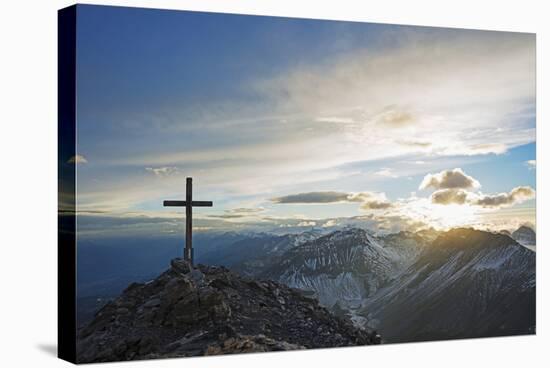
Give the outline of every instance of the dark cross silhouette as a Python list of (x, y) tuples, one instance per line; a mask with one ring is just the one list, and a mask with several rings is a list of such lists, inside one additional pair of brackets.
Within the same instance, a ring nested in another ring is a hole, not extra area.
[(165, 200), (163, 203), (164, 206), (171, 206), (186, 207), (186, 237), (184, 253), (184, 259), (188, 261), (193, 264), (192, 232), (192, 207), (213, 207), (213, 201), (192, 201), (192, 178), (188, 177), (186, 180), (186, 201), (174, 200)]

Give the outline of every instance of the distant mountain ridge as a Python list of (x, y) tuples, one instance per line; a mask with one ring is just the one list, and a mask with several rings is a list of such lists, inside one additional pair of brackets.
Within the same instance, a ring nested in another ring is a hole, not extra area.
[(508, 236), (470, 229), (454, 229), (442, 234), (420, 254), (414, 263), (389, 285), (367, 300), (362, 311), (372, 326), (377, 326), (388, 341), (395, 342), (523, 334), (534, 333), (536, 324), (535, 315), (536, 282), (535, 275), (536, 254), (517, 243)]
[[(385, 241), (370, 234), (366, 230), (351, 228), (353, 229), (339, 230), (291, 249), (281, 257), (281, 261), (258, 275), (262, 278), (270, 278), (294, 287), (311, 291), (318, 297), (322, 304), (331, 307), (338, 302), (340, 306), (348, 306), (356, 305), (391, 280), (393, 275), (408, 264), (407, 260), (395, 249), (397, 245), (393, 240), (400, 237), (408, 240), (412, 239), (410, 235), (399, 234)], [(417, 245), (421, 249), (421, 244), (415, 244), (410, 246), (410, 253), (415, 254)]]
[(287, 251), (295, 247), (323, 236), (325, 232), (318, 230), (310, 230), (300, 233), (296, 233), (280, 235), (265, 233), (252, 233), (237, 239), (229, 245), (215, 248), (205, 247), (198, 252), (197, 261), (206, 264), (216, 264), (225, 266), (246, 275), (255, 275), (274, 264), (278, 263), (281, 256)]

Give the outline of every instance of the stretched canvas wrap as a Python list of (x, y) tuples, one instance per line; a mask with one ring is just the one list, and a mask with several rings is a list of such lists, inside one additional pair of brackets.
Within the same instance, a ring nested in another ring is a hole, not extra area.
[(59, 11), (59, 356), (78, 363), (371, 345), (467, 338), (536, 334), (536, 230), (535, 38), (534, 34), (134, 8), (77, 5)]

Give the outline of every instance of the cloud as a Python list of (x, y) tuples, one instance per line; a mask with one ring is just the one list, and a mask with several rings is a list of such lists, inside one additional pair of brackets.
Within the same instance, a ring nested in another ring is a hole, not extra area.
[(416, 231), (430, 228), (429, 223), (411, 217), (404, 214), (395, 213), (389, 215), (385, 214), (381, 215), (375, 214), (370, 214), (358, 217), (355, 219), (361, 220), (367, 227), (373, 231), (378, 231), (386, 233), (393, 233), (401, 231)]
[(206, 217), (212, 218), (227, 219), (231, 219), (248, 218), (253, 217), (262, 212), (266, 210), (262, 207), (254, 208), (244, 208), (236, 208), (225, 210), (223, 214), (217, 214), (207, 215)]
[(452, 204), (459, 204), (461, 205), (466, 203), (468, 198), (469, 193), (467, 191), (460, 189), (440, 189), (431, 194), (431, 199), (432, 203), (437, 204), (447, 205)]
[(368, 210), (374, 210), (387, 209), (392, 207), (393, 205), (391, 202), (387, 201), (371, 200), (373, 201), (368, 201), (364, 202), (361, 206), (361, 209)]
[[(156, 235), (176, 234), (183, 237), (185, 223), (183, 220), (184, 215), (177, 213), (164, 214), (168, 217), (148, 216), (140, 213), (128, 214), (96, 215), (95, 214), (79, 214), (78, 220), (79, 222), (79, 235), (96, 237), (103, 236), (137, 236), (142, 235), (147, 236)], [(193, 219), (194, 224), (193, 229), (200, 230), (235, 231), (247, 228), (254, 228), (258, 229), (274, 226), (273, 223), (264, 223), (256, 221), (252, 222), (232, 222), (222, 218), (197, 217)]]
[(380, 210), (387, 209), (392, 207), (392, 203), (387, 200), (385, 193), (367, 192), (350, 193), (329, 191), (327, 192), (314, 192), (302, 193), (281, 197), (273, 198), (272, 201), (278, 204), (318, 204), (341, 203), (361, 203), (360, 208), (364, 210)]
[(240, 207), (242, 208), (235, 208), (227, 210), (225, 211), (229, 213), (248, 214), (252, 214), (259, 213), (265, 211), (265, 209), (261, 207), (250, 208), (246, 208)]
[(502, 154), (507, 152), (508, 148), (506, 144), (500, 143), (483, 143), (479, 144), (471, 144), (464, 147), (454, 146), (444, 148), (441, 152), (447, 155), (461, 155), (461, 154), (469, 156), (477, 155), (498, 154), (496, 155)]
[(477, 180), (463, 172), (461, 168), (457, 168), (452, 170), (444, 170), (439, 173), (426, 175), (420, 185), (420, 189), (425, 189), (431, 187), (437, 189), (430, 195), (430, 202), (434, 204), (443, 205), (467, 205), (471, 207), (480, 207), (488, 209), (497, 209), (511, 206), (522, 203), (528, 200), (535, 198), (535, 190), (528, 186), (519, 186), (514, 188), (508, 193), (505, 192), (496, 194), (485, 194), (468, 190), (474, 188), (479, 188), (481, 185)]
[(514, 205), (515, 204), (521, 203), (527, 200), (535, 198), (536, 193), (535, 190), (528, 186), (522, 186), (513, 188), (509, 193), (501, 193), (493, 195), (481, 195), (469, 203), (487, 208), (496, 208)]
[(295, 226), (300, 227), (311, 227), (316, 226), (316, 222), (314, 221), (304, 221), (300, 222)]
[(416, 119), (412, 112), (406, 110), (399, 106), (393, 105), (384, 108), (382, 112), (377, 116), (374, 117), (374, 120), (379, 124), (383, 124), (383, 125), (396, 128), (404, 126), (415, 123)]
[(395, 174), (391, 168), (383, 168), (373, 173), (376, 174), (374, 175), (390, 178), (397, 178), (398, 176), (399, 175)]
[(476, 193), (461, 189), (441, 189), (434, 192), (430, 197), (432, 204), (449, 205), (453, 204), (464, 205), (479, 206), (485, 208), (497, 208), (506, 207), (521, 203), (527, 200), (535, 198), (535, 191), (531, 188), (527, 186), (521, 186), (512, 189), (509, 193), (488, 194)]
[(209, 218), (228, 219), (236, 219), (246, 217), (248, 216), (242, 214), (238, 214), (224, 213), (225, 214), (211, 215), (210, 215), (205, 216)]
[(332, 117), (318, 117), (314, 119), (317, 122), (327, 123), (346, 124), (351, 124), (355, 122), (352, 118)]
[(459, 167), (452, 170), (444, 170), (439, 173), (426, 175), (419, 187), (419, 189), (426, 189), (431, 187), (435, 189), (466, 189), (477, 188), (481, 186), (477, 180), (463, 172)]
[(332, 191), (325, 191), (321, 192), (309, 192), (289, 195), (280, 197), (272, 198), (271, 201), (278, 204), (321, 204), (334, 203), (357, 202), (364, 202), (382, 198), (385, 198), (385, 194), (372, 192), (362, 192), (352, 193)]
[(313, 192), (294, 194), (270, 199), (275, 203), (280, 204), (315, 204), (334, 203), (343, 202), (358, 201), (356, 200), (350, 199), (350, 194), (341, 192), (329, 191), (323, 192)]
[(323, 222), (322, 227), (326, 228), (331, 227), (337, 226), (338, 224), (338, 222), (334, 219), (328, 219), (324, 224)]
[(67, 162), (67, 163), (72, 164), (83, 164), (88, 163), (88, 160), (82, 155), (78, 154), (76, 155), (71, 157)]
[(374, 192), (364, 191), (365, 192), (349, 193), (348, 196), (348, 201), (351, 202), (365, 202), (380, 199), (385, 199), (385, 194), (383, 193), (378, 193)]
[(177, 167), (173, 167), (167, 166), (165, 167), (155, 167), (157, 168), (150, 167), (146, 167), (145, 170), (154, 174), (155, 176), (160, 177), (165, 177), (175, 175), (180, 173), (180, 171)]
[(396, 143), (406, 146), (422, 148), (428, 148), (432, 146), (432, 143), (425, 141), (405, 140), (397, 140)]
[[(390, 155), (405, 152), (428, 151), (435, 155), (466, 155), (501, 154), (513, 147), (534, 141), (535, 133), (531, 118), (534, 114), (535, 90), (535, 38), (531, 35), (489, 32), (469, 33), (456, 32), (425, 35), (396, 33), (396, 40), (389, 36), (384, 49), (356, 50), (319, 65), (305, 65), (258, 83), (260, 94), (268, 95), (279, 109), (296, 115), (336, 117), (316, 120), (321, 131), (337, 121), (347, 123), (339, 126), (339, 131), (346, 132), (358, 145), (355, 152)], [(389, 150), (389, 145), (395, 142), (417, 142), (422, 144), (401, 144), (398, 149)], [(491, 135), (491, 144), (486, 143), (487, 135)], [(391, 128), (392, 139), (387, 138)]]
[[(535, 36), (526, 34), (466, 31), (404, 32), (392, 30), (392, 34), (381, 35), (383, 47), (356, 48), (345, 53), (335, 53), (320, 61), (290, 66), (268, 76), (249, 75), (239, 86), (246, 91), (244, 99), (237, 94), (220, 94), (185, 104), (162, 104), (157, 111), (128, 110), (123, 113), (105, 117), (97, 128), (97, 135), (83, 137), (82, 147), (93, 148), (94, 152), (87, 151), (95, 165), (100, 162), (109, 174), (102, 183), (79, 179), (80, 203), (88, 206), (115, 205), (122, 209), (133, 209), (146, 201), (159, 200), (182, 189), (178, 180), (158, 180), (154, 187), (139, 178), (145, 166), (156, 176), (163, 175), (158, 168), (179, 166), (189, 175), (200, 178), (200, 187), (206, 198), (212, 199), (254, 195), (259, 201), (276, 193), (300, 193), (323, 188), (327, 181), (335, 182), (347, 177), (354, 168), (350, 163), (362, 161), (395, 160), (404, 157), (431, 161), (439, 156), (497, 154), (536, 140), (533, 119), (535, 103)], [(128, 116), (121, 134), (112, 134), (112, 127), (120, 115)], [(128, 131), (149, 139), (139, 146), (124, 138)], [(346, 189), (358, 190), (363, 187), (351, 182)], [(249, 93), (254, 94), (256, 103), (250, 104)], [(101, 146), (91, 139), (102, 137)], [(397, 168), (400, 175), (412, 175)], [(182, 100), (176, 95), (172, 101)]]
[(531, 160), (525, 161), (525, 163), (529, 169), (529, 170), (533, 170), (536, 169), (536, 160), (532, 159), (534, 160)]

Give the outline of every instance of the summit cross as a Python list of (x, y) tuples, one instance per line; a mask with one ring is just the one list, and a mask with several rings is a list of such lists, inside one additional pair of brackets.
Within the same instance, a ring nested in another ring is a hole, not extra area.
[(166, 207), (186, 207), (186, 227), (185, 234), (186, 236), (184, 252), (184, 259), (188, 261), (193, 264), (192, 230), (192, 207), (213, 207), (213, 201), (193, 201), (192, 196), (192, 178), (188, 177), (186, 180), (186, 201), (176, 200), (165, 200), (162, 204)]

